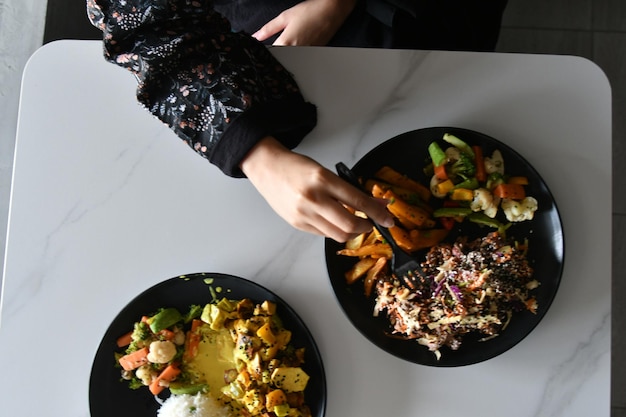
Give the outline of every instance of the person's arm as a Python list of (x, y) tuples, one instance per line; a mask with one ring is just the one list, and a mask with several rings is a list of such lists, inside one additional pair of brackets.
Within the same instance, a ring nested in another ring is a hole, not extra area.
[(304, 100), (293, 77), (270, 53), (265, 46), (246, 34), (232, 32), (228, 21), (213, 10), (213, 2), (208, 0), (124, 0), (87, 0), (88, 15), (93, 24), (102, 30), (106, 59), (133, 72), (139, 81), (137, 99), (153, 114), (172, 128), (181, 139), (228, 175), (236, 177), (244, 176), (239, 167), (241, 160), (259, 140), (270, 134), (288, 148), (294, 148), (316, 124), (316, 108)]
[(151, 112), (168, 125), (197, 152), (208, 159), (228, 175), (248, 178), (279, 215), (296, 228), (343, 241), (363, 231), (372, 229), (370, 223), (351, 214), (342, 204), (348, 205), (371, 215), (381, 223), (389, 222), (391, 218), (381, 203), (367, 196), (312, 160), (291, 151), (316, 124), (316, 108), (304, 100), (293, 78), (273, 57), (263, 45), (248, 35), (231, 33), (229, 23), (213, 11), (211, 1), (187, 0), (140, 1), (88, 0), (88, 9), (92, 22), (104, 31), (105, 55), (107, 59), (133, 72), (139, 80), (138, 98)]
[(327, 44), (335, 34), (353, 10), (358, 0), (306, 0), (284, 11), (252, 35), (259, 40), (263, 41), (278, 33), (282, 32), (273, 44), (277, 45), (306, 46), (322, 46)]

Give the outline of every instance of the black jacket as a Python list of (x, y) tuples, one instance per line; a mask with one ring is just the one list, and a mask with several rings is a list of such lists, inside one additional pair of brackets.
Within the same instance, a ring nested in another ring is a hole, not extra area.
[[(137, 99), (154, 115), (173, 129), (175, 133), (197, 152), (230, 176), (243, 177), (238, 163), (262, 137), (272, 135), (292, 150), (316, 125), (316, 108), (303, 97), (292, 75), (271, 55), (266, 46), (249, 36), (277, 14), (301, 0), (87, 0), (88, 15), (93, 24), (102, 30), (106, 59), (133, 72), (138, 80)], [(335, 46), (434, 49), (488, 50), (495, 47), (505, 0), (360, 0), (351, 14), (328, 45)]]

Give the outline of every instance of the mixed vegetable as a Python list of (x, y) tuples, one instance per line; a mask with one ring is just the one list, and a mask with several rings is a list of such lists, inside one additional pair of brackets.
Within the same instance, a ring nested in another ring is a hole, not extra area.
[(152, 394), (157, 395), (167, 388), (173, 395), (186, 394), (209, 393), (231, 409), (235, 414), (244, 416), (309, 417), (311, 413), (304, 400), (304, 393), (309, 377), (301, 367), (304, 360), (304, 348), (295, 348), (291, 343), (291, 332), (285, 328), (276, 313), (276, 304), (267, 300), (258, 305), (247, 299), (236, 301), (225, 298), (202, 306), (192, 305), (184, 314), (175, 308), (163, 308), (150, 316), (145, 316), (135, 323), (133, 330), (119, 338), (117, 344), (122, 351), (116, 354), (116, 361), (122, 369), (122, 378), (128, 381), (130, 388), (134, 389), (147, 386)]
[(538, 207), (537, 201), (534, 197), (526, 195), (525, 187), (528, 183), (528, 178), (521, 176), (512, 176), (505, 172), (505, 162), (501, 152), (496, 149), (491, 156), (484, 156), (482, 147), (477, 145), (471, 146), (454, 135), (444, 134), (443, 139), (449, 146), (444, 149), (436, 140), (427, 147), (432, 163), (425, 168), (425, 172), (431, 175), (430, 190), (434, 196), (444, 200), (444, 206), (434, 211), (433, 216), (437, 218), (448, 228), (453, 227), (455, 222), (459, 222), (466, 218), (471, 221), (493, 227), (502, 232), (511, 224), (498, 221), (497, 216), (501, 209), (508, 222), (519, 222), (532, 219)]

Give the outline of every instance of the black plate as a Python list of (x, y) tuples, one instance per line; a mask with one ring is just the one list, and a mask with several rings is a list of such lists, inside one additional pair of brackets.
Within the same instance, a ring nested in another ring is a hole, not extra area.
[[(388, 165), (427, 185), (430, 180), (422, 171), (429, 160), (427, 147), (434, 140), (441, 141), (444, 133), (453, 134), (472, 145), (481, 145), (487, 157), (496, 149), (500, 150), (504, 159), (506, 174), (527, 176), (530, 183), (527, 187), (527, 194), (538, 199), (538, 209), (532, 221), (519, 223), (510, 227), (506, 235), (521, 240), (528, 236), (530, 244), (528, 258), (535, 271), (534, 277), (542, 284), (534, 292), (539, 306), (537, 314), (526, 312), (515, 314), (506, 330), (497, 337), (487, 341), (480, 342), (478, 337), (466, 336), (459, 350), (453, 351), (446, 347), (441, 348), (442, 357), (438, 361), (433, 353), (415, 341), (400, 340), (388, 336), (391, 330), (389, 322), (384, 314), (373, 318), (374, 297), (367, 299), (363, 293), (362, 281), (347, 286), (343, 275), (356, 261), (352, 258), (335, 254), (344, 245), (327, 238), (325, 242), (326, 262), (331, 283), (338, 301), (352, 324), (370, 341), (387, 352), (410, 362), (431, 366), (446, 367), (467, 365), (487, 360), (504, 352), (516, 345), (532, 331), (545, 315), (553, 300), (558, 289), (563, 268), (564, 254), (564, 242), (561, 222), (555, 202), (546, 184), (534, 168), (520, 155), (504, 143), (480, 133), (462, 128), (436, 127), (407, 132), (388, 140), (367, 153), (353, 168), (356, 174), (365, 178), (371, 177), (382, 165)], [(468, 222), (464, 222), (461, 230), (450, 234), (446, 240), (453, 241), (459, 233), (472, 237), (483, 237), (488, 230)], [(426, 251), (417, 254), (422, 260)]]
[(130, 390), (126, 381), (120, 381), (120, 369), (115, 367), (114, 353), (117, 349), (116, 342), (117, 338), (131, 329), (133, 324), (143, 315), (152, 313), (162, 307), (175, 307), (185, 312), (191, 304), (203, 305), (212, 301), (209, 286), (204, 280), (212, 277), (211, 287), (224, 289), (220, 295), (233, 299), (250, 298), (254, 302), (271, 301), (277, 303), (277, 313), (288, 330), (292, 331), (292, 345), (305, 348), (305, 363), (302, 368), (311, 376), (304, 395), (314, 417), (324, 417), (326, 404), (326, 381), (321, 356), (311, 334), (304, 323), (290, 306), (277, 295), (256, 283), (239, 277), (217, 273), (196, 273), (166, 280), (146, 290), (130, 302), (115, 318), (104, 335), (96, 354), (91, 372), (89, 394), (91, 417), (156, 417), (159, 405), (148, 389)]

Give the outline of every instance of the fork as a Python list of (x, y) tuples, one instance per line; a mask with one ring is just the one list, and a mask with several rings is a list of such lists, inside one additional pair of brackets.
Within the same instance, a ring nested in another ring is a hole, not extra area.
[[(394, 274), (398, 278), (413, 278), (415, 273), (424, 276), (423, 270), (418, 260), (399, 246), (396, 242), (388, 228), (381, 225), (372, 219), (368, 218), (392, 249), (392, 257), (391, 268)], [(336, 163), (336, 169), (340, 177), (367, 194), (366, 190), (355, 173), (342, 162)]]

